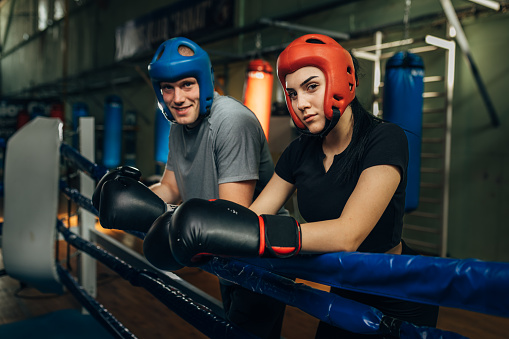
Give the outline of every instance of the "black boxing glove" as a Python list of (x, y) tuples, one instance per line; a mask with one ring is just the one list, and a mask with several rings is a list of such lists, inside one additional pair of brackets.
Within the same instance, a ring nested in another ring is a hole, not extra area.
[(143, 253), (146, 259), (154, 266), (163, 270), (174, 271), (184, 267), (174, 259), (170, 246), (169, 239), (169, 228), (174, 210), (169, 210), (158, 218), (153, 224), (145, 236), (143, 243)]
[(130, 177), (120, 175), (112, 180), (108, 180), (103, 183), (100, 195), (99, 212), (99, 220), (102, 226), (109, 229), (130, 230), (144, 232), (148, 231), (155, 219), (156, 219), (168, 209), (166, 203), (162, 200), (144, 184)]
[(169, 227), (169, 235), (171, 251), (176, 261), (185, 266), (199, 266), (208, 260), (210, 256), (253, 257), (286, 258), (297, 255), (301, 248), (301, 232), (299, 223), (293, 218), (289, 216), (265, 215), (258, 216), (252, 211), (247, 208), (232, 202), (224, 200), (213, 200), (191, 199), (183, 204), (176, 210), (171, 218), (164, 217), (157, 219), (156, 223), (165, 222)]
[(130, 177), (134, 179), (139, 181), (141, 177), (141, 172), (137, 168), (129, 166), (120, 166), (113, 170), (107, 172), (100, 180), (96, 187), (92, 196), (92, 203), (95, 208), (99, 211), (100, 197), (103, 186), (105, 182), (118, 178), (120, 176)]

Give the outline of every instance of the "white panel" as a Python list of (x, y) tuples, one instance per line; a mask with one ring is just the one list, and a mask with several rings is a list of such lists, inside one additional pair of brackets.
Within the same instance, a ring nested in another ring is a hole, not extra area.
[[(79, 120), (79, 131), (80, 149), (81, 155), (90, 161), (95, 163), (95, 121), (94, 117), (81, 117)], [(92, 297), (96, 297), (97, 292), (96, 273), (97, 264), (95, 260), (88, 255), (82, 255), (79, 282)], [(95, 227), (96, 219), (95, 215), (80, 207), (79, 211), (80, 229), (80, 236), (89, 242), (91, 239), (91, 232)], [(91, 200), (95, 187), (95, 180), (83, 172), (80, 172), (80, 193)]]
[(7, 272), (11, 277), (24, 282), (46, 293), (62, 293), (62, 288), (56, 271), (54, 246), (56, 235), (56, 224), (58, 207), (59, 187), (60, 146), (62, 138), (62, 124), (59, 119), (51, 118), (37, 117), (14, 134), (7, 143), (4, 181), (5, 179), (4, 220), (2, 246), (4, 265)]

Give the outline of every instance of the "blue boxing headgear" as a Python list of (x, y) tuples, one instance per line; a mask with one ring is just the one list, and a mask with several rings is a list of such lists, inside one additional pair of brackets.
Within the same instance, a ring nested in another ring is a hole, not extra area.
[[(210, 111), (214, 94), (214, 78), (213, 71), (210, 59), (208, 55), (202, 48), (192, 41), (186, 38), (180, 37), (170, 39), (160, 45), (148, 67), (149, 73), (158, 102), (159, 107), (166, 118), (172, 122), (176, 122), (169, 109), (164, 102), (160, 84), (162, 82), (175, 82), (183, 78), (192, 77), (196, 78), (199, 86), (200, 97), (199, 101), (200, 105), (200, 115), (207, 115)], [(184, 56), (180, 54), (178, 50), (181, 45), (189, 48), (194, 51), (194, 55), (190, 56)]]

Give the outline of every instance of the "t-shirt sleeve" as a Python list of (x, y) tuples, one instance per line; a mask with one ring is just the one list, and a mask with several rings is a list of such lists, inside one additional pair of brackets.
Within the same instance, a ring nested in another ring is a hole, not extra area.
[(393, 165), (399, 167), (404, 175), (406, 173), (408, 164), (408, 143), (406, 135), (402, 128), (392, 123), (382, 123), (375, 128), (366, 148), (364, 160), (360, 169), (361, 171), (367, 168), (379, 165)]
[(218, 184), (259, 179), (259, 171), (261, 152), (264, 136), (260, 126), (253, 113), (249, 112), (237, 112), (240, 114), (231, 114), (228, 118), (223, 120), (217, 133), (215, 145), (216, 164), (218, 172)]

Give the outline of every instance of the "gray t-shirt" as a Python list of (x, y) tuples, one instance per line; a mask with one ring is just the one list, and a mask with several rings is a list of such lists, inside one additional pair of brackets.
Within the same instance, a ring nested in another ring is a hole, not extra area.
[(169, 139), (169, 153), (166, 168), (174, 172), (180, 193), (184, 202), (192, 198), (215, 199), (219, 198), (219, 184), (251, 180), (258, 180), (255, 191), (255, 197), (259, 194), (271, 177), (274, 171), (274, 166), (263, 130), (256, 116), (236, 99), (215, 93), (210, 115), (204, 118), (199, 125), (191, 129), (182, 125), (172, 124)]

